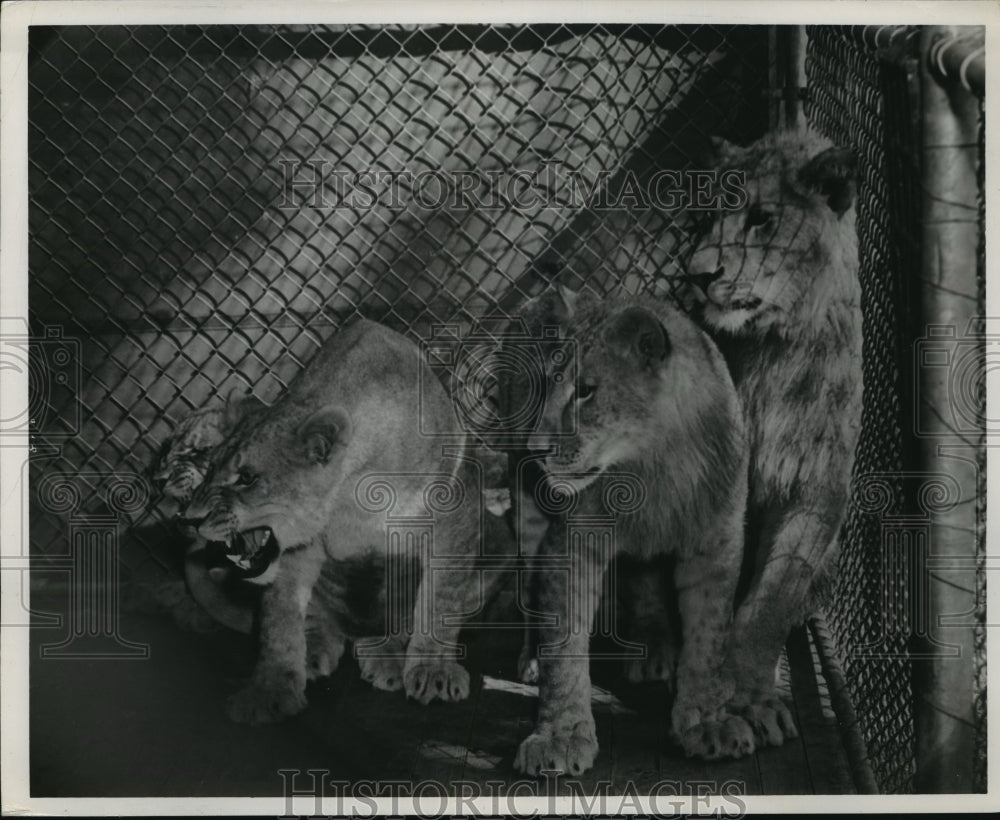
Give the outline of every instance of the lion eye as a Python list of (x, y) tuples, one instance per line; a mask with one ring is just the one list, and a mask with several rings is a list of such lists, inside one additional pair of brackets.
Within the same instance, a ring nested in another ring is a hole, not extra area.
[(578, 401), (583, 402), (589, 400), (596, 393), (596, 385), (590, 384), (582, 383), (578, 385), (576, 392), (576, 397)]
[(746, 232), (752, 228), (768, 226), (772, 221), (774, 217), (773, 212), (767, 211), (756, 205), (752, 205), (748, 211), (744, 229)]
[(237, 485), (244, 487), (251, 487), (258, 481), (258, 475), (248, 468), (243, 466), (238, 472), (237, 477)]

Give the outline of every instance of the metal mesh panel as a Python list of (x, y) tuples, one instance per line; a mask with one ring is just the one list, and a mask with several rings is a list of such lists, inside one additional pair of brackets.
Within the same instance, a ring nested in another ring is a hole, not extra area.
[(911, 791), (914, 768), (914, 735), (910, 663), (907, 657), (908, 628), (893, 619), (888, 602), (898, 602), (902, 611), (909, 611), (911, 566), (893, 563), (883, 537), (883, 517), (904, 514), (906, 502), (901, 474), (905, 467), (906, 381), (909, 370), (901, 342), (906, 330), (906, 279), (920, 246), (917, 232), (919, 163), (911, 93), (914, 71), (908, 57), (916, 31), (897, 29), (879, 31), (810, 27), (807, 66), (811, 120), (836, 143), (854, 148), (858, 158), (858, 225), (864, 337), (864, 409), (855, 470), (855, 486), (878, 476), (879, 510), (853, 504), (844, 528), (838, 586), (830, 614), (873, 772), (883, 792)]
[[(30, 314), (35, 335), (55, 326), (80, 341), (81, 387), (37, 423), (37, 440), (57, 443), (31, 461), (33, 488), (55, 472), (73, 476), (83, 509), (101, 506), (103, 476), (142, 472), (177, 419), (233, 388), (250, 389), (266, 401), (274, 398), (336, 327), (358, 312), (417, 337), (437, 322), (469, 324), (476, 315), (511, 307), (539, 284), (541, 270), (599, 291), (658, 289), (687, 241), (682, 213), (655, 208), (603, 208), (556, 197), (556, 207), (429, 206), (437, 171), (512, 175), (557, 161), (562, 180), (575, 176), (586, 191), (612, 191), (631, 175), (645, 181), (656, 169), (688, 167), (710, 133), (748, 141), (767, 126), (768, 33), (764, 27), (554, 26), (524, 27), (32, 27), (29, 82)], [(344, 202), (342, 174), (404, 172), (425, 175), (426, 190), (406, 178), (374, 204)], [(36, 555), (64, 552), (66, 515), (33, 497), (30, 540)], [(134, 569), (156, 554), (152, 527), (134, 527), (125, 562)], [(73, 436), (52, 437), (57, 421), (78, 409), (80, 430)]]

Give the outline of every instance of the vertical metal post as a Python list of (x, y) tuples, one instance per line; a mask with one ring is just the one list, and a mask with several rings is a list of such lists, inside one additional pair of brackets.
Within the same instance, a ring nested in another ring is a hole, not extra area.
[[(916, 293), (928, 326), (924, 335), (952, 341), (952, 360), (948, 364), (914, 361), (920, 376), (919, 410), (918, 453), (926, 473), (952, 475), (960, 481), (962, 502), (934, 514), (929, 523), (934, 555), (974, 562), (976, 551), (976, 474), (969, 466), (981, 441), (981, 431), (968, 429), (969, 409), (957, 405), (965, 399), (956, 393), (953, 377), (959, 358), (975, 354), (976, 340), (967, 335), (978, 310), (977, 267), (978, 229), (977, 218), (978, 102), (958, 82), (940, 82), (927, 59), (936, 40), (957, 34), (955, 27), (926, 27), (921, 36), (921, 74), (923, 215), (922, 270)], [(974, 656), (972, 627), (949, 628), (946, 640), (961, 647), (958, 656), (914, 660), (916, 759), (915, 787), (918, 792), (971, 792), (975, 736), (973, 708)], [(931, 574), (927, 588), (929, 615), (935, 620), (942, 615), (972, 612), (976, 604), (973, 573), (966, 578)]]
[(783, 127), (788, 130), (796, 130), (804, 126), (804, 115), (800, 94), (806, 83), (805, 66), (807, 36), (805, 26), (781, 26), (777, 28), (778, 35), (777, 39), (780, 83), (783, 102)]
[(768, 131), (776, 131), (780, 125), (780, 109), (778, 96), (782, 83), (780, 67), (781, 51), (779, 47), (779, 34), (780, 26), (768, 26), (768, 56), (769, 54), (767, 84), (768, 122)]

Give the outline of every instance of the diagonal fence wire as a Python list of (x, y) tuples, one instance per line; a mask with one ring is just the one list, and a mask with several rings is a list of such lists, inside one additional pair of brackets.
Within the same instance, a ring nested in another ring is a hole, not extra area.
[[(589, 204), (631, 177), (645, 181), (659, 168), (685, 168), (695, 161), (708, 133), (750, 139), (766, 127), (767, 30), (763, 27), (573, 26), (334, 26), (32, 27), (29, 71), (30, 316), (35, 336), (53, 327), (80, 343), (80, 389), (51, 402), (33, 429), (39, 441), (53, 439), (60, 452), (32, 460), (32, 486), (48, 473), (142, 471), (179, 418), (236, 388), (274, 399), (334, 328), (358, 313), (417, 337), (443, 322), (467, 329), (479, 314), (507, 311), (552, 274), (596, 290), (660, 288), (688, 237), (682, 212), (657, 208), (601, 208)], [(554, 174), (560, 187), (547, 202), (514, 207), (477, 189), (472, 205), (455, 197), (454, 181), (468, 171), (485, 180)], [(62, 550), (66, 521), (34, 505), (30, 532), (34, 552)], [(124, 556), (134, 568), (156, 550), (142, 543)], [(100, 505), (99, 486), (82, 487), (81, 506)], [(357, 174), (371, 187), (376, 173), (390, 181), (366, 199)], [(62, 418), (79, 416), (73, 435), (53, 436)]]

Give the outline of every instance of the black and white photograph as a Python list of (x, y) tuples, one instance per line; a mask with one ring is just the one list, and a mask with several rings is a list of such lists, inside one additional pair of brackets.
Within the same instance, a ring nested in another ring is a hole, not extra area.
[(986, 228), (998, 187), (987, 171), (987, 55), (1000, 35), (1000, 9), (994, 3), (632, 2), (447, 3), (41, 2), (4, 2), (0, 48), (0, 529), (3, 814), (558, 815), (742, 816), (763, 811), (995, 810), (987, 725), (987, 572), (999, 559), (987, 520), (988, 456), (999, 432), (1000, 314)]

